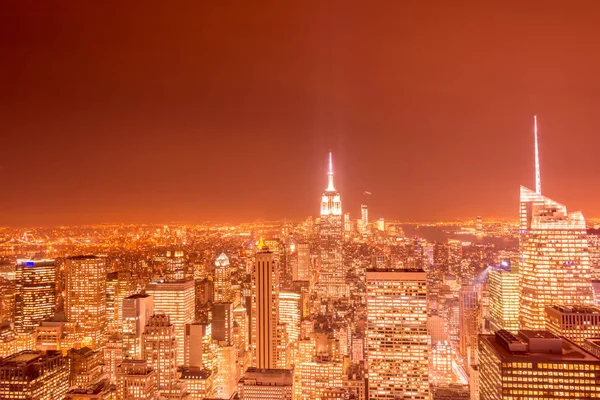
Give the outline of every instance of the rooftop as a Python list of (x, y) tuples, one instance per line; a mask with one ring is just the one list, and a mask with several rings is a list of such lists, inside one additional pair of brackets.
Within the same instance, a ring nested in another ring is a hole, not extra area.
[(576, 305), (554, 305), (552, 306), (547, 306), (546, 309), (550, 309), (555, 310), (562, 313), (569, 314), (600, 314), (600, 307), (596, 306)]

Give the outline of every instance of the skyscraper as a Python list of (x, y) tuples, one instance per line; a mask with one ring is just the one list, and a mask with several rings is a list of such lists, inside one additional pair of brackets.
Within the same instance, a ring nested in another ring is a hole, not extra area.
[(467, 366), (471, 364), (475, 359), (475, 355), (477, 348), (478, 322), (478, 293), (474, 285), (463, 285), (459, 292), (459, 316), (460, 326), (459, 330), (460, 344), (460, 353)]
[(123, 309), (123, 299), (130, 295), (134, 294), (135, 287), (133, 278), (131, 272), (127, 271), (115, 271), (107, 274), (107, 283), (106, 306), (108, 328), (109, 332), (117, 332), (122, 329), (123, 317), (122, 319)]
[(241, 400), (263, 400), (267, 399), (292, 400), (293, 396), (293, 381), (294, 371), (289, 369), (265, 369), (249, 368), (239, 382), (238, 387)]
[(148, 366), (154, 370), (155, 374), (155, 390), (160, 392), (171, 387), (176, 378), (176, 341), (174, 327), (171, 323), (168, 315), (161, 312), (150, 317), (147, 323), (143, 334), (144, 350), (143, 356), (146, 361)]
[(117, 368), (117, 399), (140, 400), (153, 400), (156, 398), (155, 393), (155, 374), (153, 369), (147, 366), (146, 360), (124, 360)]
[(519, 276), (517, 271), (512, 271), (510, 266), (498, 266), (490, 268), (489, 277), (489, 287), (490, 299), (489, 303), (490, 313), (490, 327), (493, 332), (503, 329), (517, 334), (519, 327)]
[(228, 257), (222, 252), (215, 261), (214, 276), (214, 302), (229, 302), (233, 300), (231, 296), (231, 276), (230, 263)]
[(297, 266), (297, 277), (294, 277), (294, 280), (306, 281), (310, 281), (311, 277), (311, 272), (310, 251), (309, 244), (305, 242), (300, 242), (302, 243), (298, 243), (297, 250), (297, 255), (298, 259)]
[(429, 366), (428, 362), (429, 338), (427, 327), (427, 285), (426, 272), (419, 270), (369, 269), (366, 274), (367, 296), (366, 294), (367, 308), (366, 346), (368, 369), (369, 400), (393, 400), (399, 398), (429, 400)]
[(177, 366), (184, 365), (184, 347), (185, 325), (193, 322), (195, 318), (195, 285), (193, 280), (181, 280), (177, 281), (158, 281), (149, 283), (146, 288), (146, 293), (153, 296), (154, 300), (154, 313), (163, 312), (170, 317), (170, 322), (173, 324), (177, 341)]
[(362, 226), (366, 231), (369, 221), (368, 212), (368, 208), (367, 204), (361, 204), (361, 216)]
[(319, 278), (317, 284), (317, 290), (321, 293), (326, 296), (335, 298), (348, 296), (348, 287), (345, 282), (345, 276), (343, 264), (342, 246), (343, 234), (342, 204), (339, 192), (334, 188), (333, 178), (332, 157), (330, 152), (329, 157), (328, 186), (322, 196), (321, 203), (319, 234), (321, 269)]
[(166, 252), (166, 280), (180, 280), (184, 279), (185, 269), (185, 263), (184, 252), (180, 250), (170, 250)]
[(154, 313), (154, 301), (153, 297), (147, 294), (136, 294), (128, 297), (123, 300), (123, 344), (124, 356), (127, 358), (138, 359), (142, 359), (143, 347), (142, 336), (147, 322)]
[(55, 313), (56, 292), (55, 288), (56, 282), (56, 268), (54, 260), (19, 260), (16, 266), (15, 273), (15, 331), (18, 333), (25, 333), (33, 330), (38, 326), (41, 321), (51, 318)]
[(278, 316), (278, 299), (279, 287), (277, 269), (273, 254), (268, 247), (264, 246), (261, 239), (259, 246), (259, 250), (256, 254), (256, 261), (253, 273), (252, 296), (252, 333), (251, 337), (254, 354), (253, 361), (253, 365), (260, 369), (270, 369), (276, 367), (276, 351)]
[(212, 339), (225, 346), (233, 345), (233, 303), (229, 302), (223, 302), (219, 303), (214, 303), (213, 308), (211, 333), (212, 331)]
[(66, 287), (65, 316), (68, 322), (76, 323), (82, 335), (84, 344), (93, 349), (100, 347), (104, 341), (107, 330), (106, 307), (106, 271), (104, 259), (93, 255), (69, 257), (65, 261)]

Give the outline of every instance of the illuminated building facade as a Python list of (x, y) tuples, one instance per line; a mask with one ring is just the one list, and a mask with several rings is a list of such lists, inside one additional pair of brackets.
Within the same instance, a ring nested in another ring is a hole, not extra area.
[(287, 332), (290, 343), (295, 343), (298, 339), (300, 335), (300, 322), (301, 318), (300, 311), (300, 305), (301, 295), (298, 293), (290, 291), (279, 291), (279, 321), (281, 324), (285, 324), (285, 328)]
[(165, 275), (167, 280), (183, 280), (185, 277), (185, 263), (184, 252), (179, 250), (170, 250), (166, 252), (166, 271)]
[(178, 281), (158, 281), (149, 283), (146, 288), (146, 293), (154, 297), (154, 309), (155, 313), (162, 312), (168, 315), (174, 328), (177, 341), (177, 366), (184, 365), (185, 352), (184, 347), (185, 325), (193, 322), (195, 318), (195, 285), (193, 280), (180, 280)]
[(109, 379), (111, 384), (116, 384), (116, 376), (117, 366), (124, 360), (123, 341), (120, 335), (115, 334), (110, 336), (107, 341), (103, 349), (104, 371)]
[(238, 383), (238, 393), (241, 400), (293, 400), (293, 378), (294, 372), (290, 369), (267, 369), (249, 368)]
[(82, 336), (83, 345), (95, 349), (103, 345), (107, 330), (106, 307), (106, 268), (104, 259), (93, 255), (69, 257), (65, 261), (66, 286), (65, 313), (66, 320), (77, 324), (78, 330)]
[(261, 245), (255, 257), (256, 261), (253, 273), (252, 308), (252, 333), (251, 337), (254, 354), (253, 359), (253, 365), (260, 369), (271, 369), (276, 366), (277, 354), (276, 345), (277, 341), (278, 309), (279, 290), (278, 271), (273, 254), (268, 247)]
[(452, 361), (454, 352), (452, 346), (449, 342), (446, 341), (442, 342), (438, 342), (432, 346), (431, 352), (430, 369), (431, 367), (430, 376), (431, 382), (436, 385), (443, 384), (448, 384), (454, 382), (454, 374), (452, 368)]
[(154, 313), (154, 298), (147, 294), (134, 294), (123, 299), (123, 324), (123, 346), (125, 358), (140, 359), (142, 358), (143, 347), (142, 336), (147, 322)]
[(155, 380), (153, 368), (148, 367), (145, 360), (124, 360), (117, 368), (117, 399), (138, 400), (155, 400)]
[(477, 348), (477, 339), (479, 322), (478, 319), (478, 293), (474, 285), (463, 285), (459, 292), (459, 314), (460, 326), (459, 330), (460, 344), (459, 349), (464, 362), (467, 366), (474, 361)]
[(41, 321), (52, 318), (55, 312), (56, 294), (56, 265), (54, 260), (19, 260), (15, 269), (15, 313), (14, 328), (17, 333), (24, 333), (32, 331), (38, 326)]
[(600, 337), (600, 307), (596, 306), (546, 306), (546, 317), (545, 322), (547, 330), (554, 334), (565, 338), (575, 343), (580, 346), (584, 343), (585, 339), (591, 338)]
[(368, 365), (368, 376), (369, 398), (373, 400), (393, 400), (397, 397), (429, 400), (429, 367), (428, 354), (430, 341), (427, 328), (427, 282), (426, 273), (421, 270), (394, 270), (390, 269), (376, 270), (371, 269), (366, 271), (366, 305), (367, 309), (366, 336), (366, 353)]
[(134, 294), (135, 288), (134, 281), (131, 272), (127, 271), (118, 271), (107, 274), (106, 308), (108, 329), (109, 332), (118, 332), (122, 329), (123, 317), (123, 300), (127, 297)]
[(62, 400), (69, 388), (68, 379), (69, 373), (68, 364), (60, 352), (54, 351), (43, 352), (39, 351), (21, 351), (5, 358), (0, 361), (0, 398), (4, 400), (20, 399), (25, 400)]
[(184, 367), (178, 380), (186, 384), (189, 395), (191, 400), (206, 400), (204, 399), (213, 397), (213, 376), (212, 371), (193, 367)]
[(145, 327), (143, 337), (144, 349), (143, 358), (147, 361), (148, 367), (152, 368), (155, 374), (155, 390), (160, 393), (164, 390), (170, 388), (176, 379), (176, 352), (177, 352), (174, 328), (170, 321), (169, 316), (161, 312), (150, 317)]
[(321, 399), (325, 390), (333, 388), (342, 388), (343, 367), (341, 361), (325, 359), (315, 359), (315, 360), (300, 363), (297, 367), (297, 372), (301, 378), (296, 380), (298, 387), (295, 387), (296, 394), (296, 399)]
[(510, 266), (500, 266), (496, 267), (490, 267), (488, 285), (490, 295), (489, 302), (489, 313), (490, 327), (492, 331), (502, 330), (506, 330), (517, 334), (519, 327), (519, 277), (518, 272), (512, 271)]
[(480, 335), (479, 346), (479, 394), (481, 400), (496, 400), (501, 399), (512, 400), (597, 398), (600, 394), (600, 359), (571, 342), (560, 338), (546, 331), (520, 331), (518, 337), (507, 331), (500, 330), (494, 335)]
[(302, 242), (297, 244), (297, 259), (298, 257), (297, 266), (297, 276), (294, 277), (294, 280), (307, 281), (311, 281), (311, 270), (310, 249), (309, 244), (305, 242)]
[(214, 302), (229, 302), (233, 301), (231, 283), (231, 272), (229, 258), (222, 252), (215, 261), (214, 274)]
[(519, 268), (520, 276), (520, 329), (545, 329), (545, 307), (555, 304), (582, 305), (593, 305), (590, 262), (587, 250), (586, 226), (583, 216), (580, 212), (568, 213), (565, 206), (527, 188), (521, 186), (520, 197), (520, 251), (522, 255), (522, 263)]
[(69, 367), (69, 387), (74, 388), (87, 388), (88, 386), (98, 382), (106, 377), (103, 371), (103, 353), (99, 350), (94, 351), (87, 347), (79, 349), (70, 349), (67, 353), (67, 359)]
[(343, 240), (343, 230), (342, 205), (339, 192), (335, 188), (333, 182), (333, 175), (331, 154), (330, 152), (329, 159), (328, 185), (322, 196), (321, 203), (319, 233), (319, 237), (321, 269), (316, 288), (318, 292), (326, 296), (335, 298), (348, 296), (348, 288), (345, 281), (345, 273), (343, 265), (343, 256), (342, 252)]

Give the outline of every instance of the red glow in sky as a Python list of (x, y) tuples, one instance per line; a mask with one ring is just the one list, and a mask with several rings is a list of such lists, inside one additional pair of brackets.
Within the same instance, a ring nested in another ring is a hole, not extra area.
[(544, 194), (592, 216), (600, 214), (600, 171), (598, 167), (600, 87), (600, 3), (595, 1), (419, 2), (289, 1), (271, 2), (11, 2), (0, 7), (0, 175), (3, 189), (0, 196), (0, 226), (87, 223), (99, 222), (230, 221), (289, 218), (296, 219), (318, 214), (320, 194), (326, 185), (327, 153), (333, 151), (336, 186), (342, 196), (344, 210), (357, 218), (365, 189), (373, 193), (368, 199), (372, 218), (413, 220), (471, 218), (477, 215), (517, 218), (519, 184), (534, 187), (532, 115), (539, 117), (541, 171)]

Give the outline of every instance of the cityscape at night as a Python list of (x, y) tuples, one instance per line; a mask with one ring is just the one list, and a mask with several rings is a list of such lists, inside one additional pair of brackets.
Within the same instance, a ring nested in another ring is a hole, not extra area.
[(485, 400), (600, 399), (600, 219), (597, 117), (600, 100), (600, 2), (468, 2), (347, 1), (207, 2), (28, 2), (0, 5), (0, 150), (0, 349), (0, 400)]

